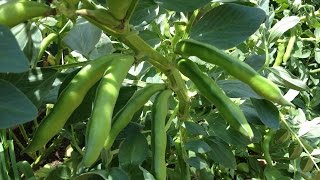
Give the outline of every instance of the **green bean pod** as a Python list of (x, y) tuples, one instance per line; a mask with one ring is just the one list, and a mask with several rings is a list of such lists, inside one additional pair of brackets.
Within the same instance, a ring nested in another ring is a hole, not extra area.
[(283, 56), (283, 62), (286, 63), (287, 63), (287, 62), (289, 59), (291, 55), (294, 48), (294, 47), (296, 40), (296, 35), (293, 33), (292, 32), (286, 48), (285, 52)]
[(40, 16), (44, 16), (52, 14), (52, 9), (48, 6), (42, 3), (40, 3), (32, 1), (14, 1), (6, 3), (0, 5), (0, 24), (5, 25), (11, 28), (19, 24), (32, 18)]
[(221, 67), (231, 75), (247, 84), (259, 95), (270, 101), (283, 105), (287, 105), (294, 106), (294, 105), (286, 100), (283, 96), (279, 88), (271, 81), (262, 76), (247, 64), (227, 54), (223, 51), (211, 45), (204, 43), (199, 42), (195, 40), (187, 39), (189, 40), (182, 40), (176, 45), (175, 52), (187, 56), (196, 56), (202, 60), (207, 62), (213, 64), (217, 65)]
[(101, 57), (92, 61), (87, 65), (81, 69), (67, 86), (61, 93), (57, 101), (52, 110), (39, 125), (30, 144), (28, 146), (23, 152), (33, 152), (45, 146), (48, 141), (61, 130), (68, 119), (72, 114), (75, 109), (80, 105), (86, 94), (94, 84), (100, 80), (103, 75), (105, 70), (112, 59), (118, 59), (124, 56), (120, 54), (114, 54)]
[(166, 165), (165, 156), (167, 140), (166, 132), (165, 127), (165, 122), (168, 110), (168, 102), (170, 95), (171, 97), (172, 91), (170, 90), (164, 90), (158, 94), (152, 108), (151, 138), (152, 156), (153, 160), (152, 163), (152, 167), (154, 174), (155, 179), (160, 180), (166, 180)]
[(132, 2), (132, 0), (121, 0), (123, 1), (115, 0), (108, 0), (107, 3), (109, 9), (108, 9), (111, 14), (117, 19), (119, 20), (123, 20), (125, 17), (130, 6)]
[(179, 59), (177, 62), (177, 66), (181, 73), (188, 77), (196, 86), (200, 93), (216, 106), (219, 112), (226, 122), (230, 124), (230, 126), (238, 131), (243, 135), (249, 139), (252, 139), (254, 135), (252, 130), (239, 106), (232, 102), (219, 87), (214, 80), (204, 74), (195, 63), (189, 60), (185, 59)]
[(113, 111), (116, 101), (118, 97), (120, 88), (122, 83), (126, 76), (134, 61), (134, 57), (128, 55), (117, 58), (111, 61), (105, 73), (98, 86), (92, 112), (87, 129), (86, 139), (85, 152), (84, 156), (82, 160), (81, 165), (87, 167), (91, 166), (98, 158), (106, 140), (110, 132), (112, 120)]
[(50, 44), (51, 43), (58, 37), (58, 34), (56, 33), (51, 33), (47, 36), (41, 41), (40, 48), (37, 58), (34, 64), (35, 67), (37, 63), (40, 59), (41, 59), (45, 51)]
[(117, 136), (120, 132), (123, 129), (128, 125), (134, 115), (139, 109), (145, 105), (152, 95), (159, 91), (164, 90), (166, 86), (163, 84), (151, 84), (139, 90), (134, 94), (123, 108), (115, 115), (110, 132), (110, 133), (105, 142), (104, 147), (106, 150), (110, 149)]

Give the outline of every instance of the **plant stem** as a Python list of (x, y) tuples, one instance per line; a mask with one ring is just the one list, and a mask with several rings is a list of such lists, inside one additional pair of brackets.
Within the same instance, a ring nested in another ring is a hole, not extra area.
[(19, 129), (21, 133), (21, 134), (26, 142), (29, 143), (30, 141), (26, 132), (23, 125), (19, 125)]
[(179, 112), (182, 118), (185, 119), (188, 117), (189, 105), (189, 99), (185, 85), (180, 73), (173, 65), (170, 61), (150, 46), (140, 37), (138, 35), (135, 31), (130, 33), (122, 36), (119, 39), (138, 54), (138, 56), (146, 56), (149, 58), (148, 61), (162, 72), (167, 76), (171, 86), (172, 90), (176, 93), (179, 100), (180, 105), (179, 106)]
[[(22, 150), (26, 149), (25, 148), (16, 136), (10, 128), (9, 133), (11, 133), (11, 135), (16, 145)], [(30, 153), (26, 153), (28, 156), (34, 160), (36, 159), (36, 156), (34, 154)]]
[[(178, 137), (179, 138), (175, 140), (175, 143), (176, 153), (178, 157), (178, 162), (180, 169), (180, 175), (183, 177), (180, 179), (186, 180), (190, 180), (190, 171), (188, 165), (185, 163), (184, 158), (183, 147), (182, 149), (181, 137)], [(181, 131), (179, 132), (181, 133)], [(181, 134), (179, 135), (181, 136)]]
[(166, 133), (167, 132), (171, 125), (173, 120), (176, 116), (178, 112), (179, 108), (179, 104), (177, 104), (174, 110), (166, 124), (165, 129)]
[(55, 70), (64, 69), (73, 68), (75, 67), (84, 66), (88, 64), (89, 63), (91, 62), (89, 61), (86, 61), (82, 62), (76, 63), (61, 65), (57, 65), (53, 66), (43, 67), (42, 68), (46, 69), (50, 68), (51, 69), (57, 69)]

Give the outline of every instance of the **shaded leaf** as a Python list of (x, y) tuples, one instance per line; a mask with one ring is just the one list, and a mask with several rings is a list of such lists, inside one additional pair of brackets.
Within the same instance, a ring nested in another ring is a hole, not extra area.
[(198, 0), (194, 1), (178, 0), (155, 0), (156, 4), (157, 3), (162, 7), (166, 9), (178, 12), (190, 12), (195, 10), (205, 5), (211, 1), (212, 0)]
[(187, 121), (183, 123), (185, 124), (184, 125), (188, 133), (192, 135), (202, 135), (206, 136), (207, 134), (207, 133), (204, 128), (204, 127), (200, 125), (193, 122)]
[(261, 97), (257, 94), (246, 84), (238, 80), (221, 80), (217, 81), (217, 83), (226, 94), (228, 97), (233, 98), (252, 98), (261, 99)]
[(33, 103), (36, 107), (39, 107), (42, 103), (43, 99), (47, 96), (57, 75), (57, 71), (52, 69), (36, 68), (35, 69), (31, 69), (30, 71), (23, 73), (16, 73), (0, 74), (0, 78), (1, 78), (8, 81), (14, 85), (24, 93)]
[(148, 154), (148, 143), (145, 137), (141, 133), (137, 133), (137, 134), (129, 136), (128, 136), (120, 146), (119, 149), (119, 154), (118, 156), (120, 165), (124, 167), (132, 165), (140, 165), (146, 158)]
[(130, 18), (130, 23), (136, 26), (142, 25), (141, 26), (149, 24), (149, 23), (157, 17), (158, 13), (158, 4), (157, 4), (152, 0), (139, 0), (138, 4), (133, 14), (131, 20)]
[(199, 170), (203, 169), (208, 167), (208, 165), (205, 160), (204, 160), (199, 157), (191, 157), (187, 159), (186, 158), (186, 163), (195, 168)]
[(98, 42), (101, 36), (102, 32), (102, 30), (101, 30), (84, 19), (82, 18), (78, 18), (76, 23), (75, 25), (63, 39), (63, 42), (73, 50), (74, 50), (83, 55), (88, 57), (90, 52), (94, 49), (95, 46)]
[(29, 61), (20, 48), (17, 41), (8, 27), (1, 25), (0, 26), (0, 40), (1, 38), (0, 45), (0, 72), (7, 73), (7, 72), (18, 73), (28, 71), (29, 67)]
[(209, 145), (205, 142), (201, 140), (195, 140), (187, 142), (184, 145), (185, 149), (188, 150), (198, 153), (205, 153), (211, 151), (211, 149)]
[(211, 138), (206, 141), (206, 142), (211, 148), (213, 150), (206, 153), (208, 157), (217, 163), (218, 163), (226, 167), (227, 168), (231, 168), (235, 169), (236, 165), (236, 160), (234, 155), (229, 147), (215, 138)]
[(0, 79), (0, 94), (3, 96), (0, 96), (0, 115), (1, 119), (0, 124), (0, 129), (12, 127), (16, 125), (25, 123), (33, 120), (37, 117), (38, 113), (37, 109), (29, 99), (18, 89), (10, 83), (6, 81)]
[(292, 178), (284, 176), (277, 168), (269, 166), (267, 166), (264, 171), (264, 174), (267, 180), (279, 180), (277, 179), (285, 180), (289, 180)]
[(218, 48), (227, 49), (235, 46), (239, 44), (244, 41), (257, 30), (265, 18), (265, 12), (259, 8), (250, 7), (241, 5), (228, 3), (219, 6), (213, 9), (202, 17), (196, 24), (192, 27), (190, 37), (193, 39), (216, 46)]
[(125, 171), (120, 168), (112, 168), (110, 172), (109, 171), (108, 179), (111, 180), (128, 180), (130, 179), (128, 175)]
[(267, 126), (271, 128), (278, 129), (279, 129), (280, 125), (280, 117), (278, 109), (272, 102), (262, 99), (255, 99), (251, 98), (251, 101), (255, 108), (261, 121), (262, 122)]
[[(107, 176), (106, 171), (102, 170), (95, 170), (97, 171), (93, 171), (85, 173), (84, 173), (80, 175), (75, 178), (77, 180), (107, 180)], [(110, 173), (113, 172), (113, 168), (110, 172)]]

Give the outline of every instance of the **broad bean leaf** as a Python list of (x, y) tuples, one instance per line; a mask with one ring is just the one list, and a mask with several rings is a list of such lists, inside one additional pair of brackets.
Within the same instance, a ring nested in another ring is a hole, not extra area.
[(194, 140), (192, 141), (186, 142), (185, 145), (185, 149), (188, 150), (198, 153), (205, 153), (211, 151), (211, 147), (205, 142), (201, 140)]
[(257, 99), (251, 98), (251, 101), (255, 108), (261, 121), (262, 122), (267, 126), (274, 129), (279, 129), (280, 125), (280, 114), (277, 107), (271, 102), (267, 100), (261, 99)]
[(118, 154), (119, 162), (121, 167), (127, 167), (133, 165), (140, 165), (146, 158), (148, 154), (148, 144), (147, 140), (144, 135), (140, 133), (136, 133), (135, 135), (128, 136), (120, 146), (119, 149), (119, 156)]
[(306, 44), (305, 46), (304, 42), (300, 41), (297, 41), (295, 45), (297, 48), (298, 49), (294, 49), (294, 53), (290, 56), (297, 58), (301, 58), (305, 59), (310, 57), (311, 53), (311, 49), (306, 48)]
[(102, 30), (82, 18), (78, 18), (76, 23), (75, 25), (63, 39), (63, 42), (72, 49), (85, 56), (88, 57), (90, 53), (95, 47), (96, 44), (98, 43), (102, 33)]
[(29, 67), (29, 61), (23, 52), (22, 52), (18, 43), (14, 36), (8, 27), (1, 25), (0, 26), (0, 40), (1, 38), (0, 45), (0, 73), (5, 73), (10, 72), (15, 73), (19, 73), (23, 72), (28, 71)]
[(18, 171), (22, 173), (23, 175), (24, 173), (25, 178), (32, 180), (33, 180), (33, 178), (35, 179), (33, 170), (30, 164), (28, 163), (30, 162), (24, 161), (20, 161), (15, 164), (17, 167)]
[(36, 68), (32, 69), (27, 72), (23, 73), (16, 73), (0, 74), (0, 78), (8, 81), (14, 85), (24, 93), (33, 103), (36, 107), (39, 107), (42, 103), (44, 99), (48, 94), (56, 77), (57, 77), (57, 71), (52, 69)]
[(102, 32), (101, 37), (98, 42), (95, 46), (93, 50), (91, 51), (89, 55), (89, 59), (95, 59), (105, 55), (113, 53), (115, 50), (109, 37), (103, 33)]
[(229, 146), (217, 139), (212, 137), (205, 142), (211, 147), (212, 151), (210, 151), (206, 153), (208, 157), (209, 158), (218, 163), (226, 167), (227, 168), (233, 168), (233, 170), (236, 166), (236, 160), (234, 155), (231, 150)]
[(246, 63), (250, 66), (255, 70), (258, 71), (264, 66), (266, 58), (265, 55), (260, 55), (254, 54), (252, 55), (247, 58), (246, 57), (245, 63)]
[(38, 115), (38, 111), (37, 109), (29, 99), (18, 89), (15, 86), (8, 82), (0, 79), (0, 115), (1, 119), (0, 124), (0, 129), (8, 128), (21, 124), (34, 120), (37, 116)]
[(120, 168), (112, 168), (108, 176), (108, 180), (128, 180), (130, 179), (128, 175), (125, 171)]
[(206, 168), (208, 167), (208, 163), (207, 165), (206, 161), (199, 157), (191, 157), (187, 159), (186, 158), (186, 163), (195, 168), (199, 170), (202, 169)]
[(252, 104), (250, 100), (246, 100), (245, 102), (240, 105), (240, 107), (249, 123), (255, 124), (258, 125), (263, 125), (263, 124), (260, 120), (260, 118), (255, 108)]
[(276, 168), (275, 167), (267, 166), (264, 171), (264, 174), (267, 180), (275, 180), (279, 179), (284, 180), (289, 180), (292, 178), (283, 175), (281, 171), (280, 171)]
[(153, 0), (157, 3), (162, 7), (166, 9), (178, 12), (190, 12), (195, 10), (205, 5), (211, 1), (211, 0), (174, 0)]
[(144, 179), (147, 180), (155, 180), (154, 176), (148, 171), (141, 166), (139, 166), (140, 169), (143, 173)]
[(140, 31), (139, 34), (143, 40), (147, 42), (151, 47), (155, 47), (158, 43), (159, 45), (161, 41), (158, 35), (154, 32), (147, 30), (143, 30), (145, 31)]
[(221, 80), (216, 82), (218, 83), (219, 87), (221, 87), (228, 97), (233, 98), (252, 98), (261, 99), (261, 97), (257, 94), (246, 84), (238, 80)]
[(15, 37), (19, 45), (20, 49), (24, 49), (26, 46), (29, 40), (29, 36), (28, 31), (29, 31), (27, 25), (24, 23), (22, 23), (10, 29), (13, 34)]
[(158, 4), (157, 4), (152, 0), (139, 0), (138, 4), (130, 20), (130, 23), (135, 26), (143, 26), (148, 24), (157, 17), (158, 13)]
[[(242, 135), (236, 130), (229, 127), (228, 126), (221, 116), (212, 117), (211, 115), (211, 118), (206, 118), (206, 120), (209, 124), (209, 128), (213, 131), (215, 135), (225, 142), (229, 144), (243, 146), (245, 146), (251, 143), (249, 139), (248, 139)], [(254, 140), (259, 136), (255, 134), (254, 138), (256, 138)]]
[(292, 28), (299, 23), (300, 19), (299, 17), (295, 16), (288, 16), (290, 17), (285, 17), (283, 18), (272, 27), (269, 31), (270, 35), (269, 36), (268, 41), (271, 42), (282, 36), (286, 31)]
[[(95, 170), (97, 171), (86, 172), (88, 173), (83, 173), (76, 177), (75, 180), (86, 180), (90, 179), (101, 180), (108, 180), (106, 171), (102, 170)], [(114, 176), (115, 178), (113, 179), (117, 179), (116, 178), (118, 174), (114, 172), (112, 168), (109, 175), (109, 177), (111, 173), (114, 173), (115, 174)]]
[(71, 177), (71, 170), (68, 166), (64, 165), (60, 165), (56, 167), (49, 173), (49, 174), (46, 178), (46, 180), (50, 180), (63, 179), (61, 180), (66, 179), (70, 179)]
[(195, 136), (198, 135), (202, 135), (206, 136), (207, 134), (207, 132), (206, 132), (204, 127), (200, 125), (193, 122), (186, 121), (185, 123), (184, 121), (184, 125), (186, 129), (188, 134)]
[(302, 136), (309, 139), (315, 138), (319, 138), (320, 136), (320, 118), (314, 118), (314, 119), (310, 121), (306, 121), (298, 126), (300, 126), (299, 132), (298, 130), (298, 134), (300, 137)]
[(219, 48), (226, 49), (233, 47), (239, 44), (244, 41), (256, 31), (265, 19), (265, 12), (258, 8), (251, 7), (235, 4), (230, 3), (226, 3), (215, 8), (210, 11), (206, 14), (192, 27), (190, 37), (193, 39), (206, 43), (213, 45)]
[(288, 71), (282, 67), (278, 66), (276, 67), (267, 68), (273, 73), (268, 74), (268, 78), (269, 78), (275, 82), (276, 84), (292, 89), (300, 91), (309, 91), (309, 89), (305, 82), (304, 82), (296, 77)]

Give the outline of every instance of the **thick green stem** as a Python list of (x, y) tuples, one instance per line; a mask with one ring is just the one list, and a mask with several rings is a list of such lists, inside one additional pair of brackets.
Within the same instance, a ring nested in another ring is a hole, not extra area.
[(180, 138), (179, 138), (175, 140), (175, 144), (176, 152), (178, 158), (178, 162), (180, 170), (180, 175), (182, 176), (181, 179), (186, 180), (190, 180), (190, 171), (188, 166), (184, 160), (184, 155), (183, 150), (184, 152)]
[(182, 119), (186, 119), (187, 116), (188, 118), (189, 104), (189, 99), (185, 85), (185, 84), (179, 72), (168, 59), (155, 50), (150, 46), (140, 37), (139, 37), (137, 33), (133, 32), (129, 33), (129, 34), (121, 36), (119, 39), (136, 52), (140, 57), (146, 56), (149, 58), (148, 61), (162, 72), (167, 76), (171, 86), (172, 90), (176, 93), (179, 100), (179, 112)]

